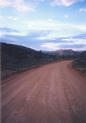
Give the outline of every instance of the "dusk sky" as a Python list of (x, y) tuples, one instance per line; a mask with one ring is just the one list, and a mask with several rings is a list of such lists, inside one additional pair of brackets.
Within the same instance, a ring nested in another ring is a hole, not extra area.
[(4, 42), (9, 43), (21, 45), (28, 47), (30, 47), (37, 50), (52, 50), (65, 49), (82, 50), (86, 50), (86, 0), (0, 0), (0, 42)]

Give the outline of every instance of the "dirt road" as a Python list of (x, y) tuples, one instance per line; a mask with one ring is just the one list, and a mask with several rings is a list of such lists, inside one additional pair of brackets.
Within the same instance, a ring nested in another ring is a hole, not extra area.
[(2, 86), (2, 123), (86, 123), (86, 80), (76, 71), (71, 67), (71, 61), (63, 61), (59, 62), (46, 65), (43, 66), (23, 73), (19, 75), (16, 75), (12, 77), (6, 82)]

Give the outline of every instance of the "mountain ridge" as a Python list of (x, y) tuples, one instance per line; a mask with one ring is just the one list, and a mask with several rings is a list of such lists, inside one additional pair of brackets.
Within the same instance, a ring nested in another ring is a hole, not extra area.
[(50, 54), (60, 56), (65, 56), (72, 55), (70, 56), (77, 55), (80, 53), (77, 51), (75, 51), (71, 49), (66, 50), (60, 49), (61, 50), (51, 51), (41, 51), (46, 54)]

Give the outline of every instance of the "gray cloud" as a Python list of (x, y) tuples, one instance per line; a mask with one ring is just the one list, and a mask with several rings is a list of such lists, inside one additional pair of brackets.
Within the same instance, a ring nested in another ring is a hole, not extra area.
[(6, 33), (13, 32), (20, 32), (16, 30), (8, 27), (0, 27), (0, 31), (3, 32), (8, 32)]
[[(80, 49), (80, 51), (82, 47), (82, 49), (84, 48), (85, 50), (86, 44), (86, 35), (85, 33), (79, 34), (81, 35), (74, 36), (70, 38), (71, 37), (64, 37), (56, 38), (55, 40), (51, 39), (50, 41), (50, 39), (46, 40), (47, 39), (39, 40), (38, 36), (39, 37), (40, 37), (48, 35), (48, 34), (52, 32), (50, 31), (46, 31), (43, 30), (39, 31), (32, 31), (30, 32), (26, 35), (13, 35), (9, 33), (9, 34), (2, 35), (0, 39), (1, 42), (5, 42), (10, 43), (17, 44), (25, 46), (34, 48), (35, 49), (43, 50), (47, 49), (46, 50), (50, 49), (55, 50), (61, 48), (59, 49), (64, 48), (68, 48), (75, 49), (73, 48)], [(9, 30), (7, 27), (7, 31), (13, 31), (15, 30), (10, 29), (12, 30)]]

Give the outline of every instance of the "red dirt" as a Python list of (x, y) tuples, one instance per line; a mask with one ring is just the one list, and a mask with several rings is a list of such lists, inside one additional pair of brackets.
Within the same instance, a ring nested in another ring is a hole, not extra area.
[(14, 76), (8, 79), (2, 86), (2, 123), (86, 123), (86, 80), (76, 71), (71, 67), (71, 61), (61, 61), (59, 62), (46, 65), (43, 66)]

